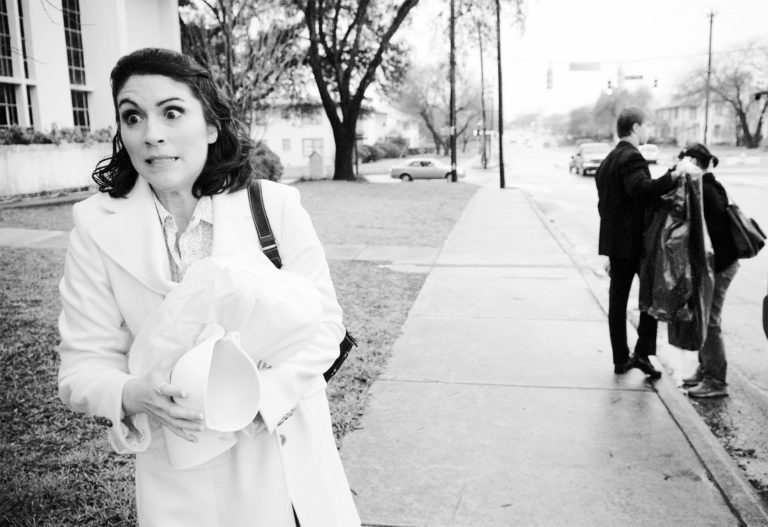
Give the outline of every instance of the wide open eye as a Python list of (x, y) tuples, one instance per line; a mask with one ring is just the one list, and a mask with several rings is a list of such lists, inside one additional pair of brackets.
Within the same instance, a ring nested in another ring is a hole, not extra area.
[(121, 121), (128, 126), (132, 126), (138, 123), (142, 120), (142, 116), (137, 111), (133, 110), (125, 110), (121, 115)]
[(181, 117), (184, 113), (183, 109), (176, 107), (170, 107), (164, 110), (164, 114), (167, 119), (175, 120)]

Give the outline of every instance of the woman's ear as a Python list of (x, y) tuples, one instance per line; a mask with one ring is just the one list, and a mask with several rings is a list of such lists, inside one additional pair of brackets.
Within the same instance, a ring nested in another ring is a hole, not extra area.
[(212, 144), (215, 143), (218, 138), (218, 133), (219, 131), (217, 127), (211, 124), (208, 124), (207, 127), (207, 140), (208, 144)]
[(717, 157), (715, 156), (714, 155), (711, 159), (711, 161), (713, 168), (718, 166), (719, 161)]

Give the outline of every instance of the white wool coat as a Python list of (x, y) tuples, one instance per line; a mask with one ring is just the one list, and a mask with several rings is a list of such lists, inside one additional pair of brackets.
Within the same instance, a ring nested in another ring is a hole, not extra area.
[[(87, 413), (106, 428), (110, 443), (117, 452), (136, 455), (136, 494), (140, 526), (294, 527), (293, 507), (302, 527), (340, 527), (361, 525), (334, 441), (323, 374), (338, 354), (338, 344), (343, 336), (342, 319), (322, 247), (295, 188), (271, 182), (262, 182), (264, 200), (285, 269), (307, 277), (322, 296), (323, 319), (313, 344), (269, 369), (262, 370), (262, 401), (259, 412), (268, 430), (256, 435), (239, 432), (237, 446), (193, 470), (175, 470), (169, 465), (160, 427), (141, 413), (126, 419), (122, 409), (122, 388), (135, 372), (130, 371), (128, 353), (134, 337), (173, 286), (167, 252), (149, 185), (140, 177), (127, 199), (114, 199), (101, 193), (73, 206), (74, 222), (60, 291), (63, 308), (58, 323), (61, 332), (59, 386), (60, 399), (75, 411)], [(248, 261), (264, 258), (252, 220), (246, 190), (213, 196), (213, 255)]]

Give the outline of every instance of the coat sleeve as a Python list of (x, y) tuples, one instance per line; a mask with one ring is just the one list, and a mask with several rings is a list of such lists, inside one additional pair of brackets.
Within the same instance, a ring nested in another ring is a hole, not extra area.
[(669, 171), (659, 178), (655, 180), (651, 178), (647, 163), (640, 153), (636, 151), (632, 151), (623, 159), (619, 170), (619, 174), (623, 174), (623, 180), (625, 188), (631, 198), (643, 203), (649, 203), (652, 199), (662, 195), (674, 188), (674, 183)]
[(71, 234), (65, 264), (64, 275), (59, 285), (62, 308), (59, 318), (60, 344), (58, 348), (60, 363), (58, 378), (60, 400), (74, 410), (95, 417), (96, 422), (107, 427), (111, 445), (119, 453), (142, 451), (149, 445), (149, 422), (143, 413), (126, 419), (122, 407), (122, 392), (125, 382), (129, 379), (127, 355), (132, 339), (115, 300), (101, 254), (88, 232), (88, 222), (77, 204), (73, 210), (76, 225)]
[[(300, 196), (297, 188), (281, 186), (283, 193), (282, 214), (276, 217), (272, 215), (277, 208), (270, 207), (270, 199), (265, 199), (267, 212), (271, 219), (284, 270), (292, 271), (305, 277), (312, 283), (322, 297), (322, 320), (316, 337), (310, 345), (271, 368), (262, 371), (262, 400), (260, 412), (268, 430), (272, 432), (278, 424), (304, 397), (325, 384), (322, 375), (339, 355), (339, 344), (343, 337), (342, 312), (336, 297), (324, 251), (307, 212), (300, 203)], [(272, 185), (264, 185), (265, 197), (268, 198), (267, 190)]]

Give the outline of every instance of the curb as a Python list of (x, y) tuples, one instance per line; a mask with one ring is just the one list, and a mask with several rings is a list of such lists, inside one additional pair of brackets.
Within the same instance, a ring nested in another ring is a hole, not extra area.
[[(744, 474), (667, 374), (652, 384), (654, 390), (693, 450), (704, 466), (708, 477), (718, 489), (724, 500), (742, 526), (768, 526), (768, 511)], [(521, 190), (529, 204), (545, 227), (577, 267), (591, 293), (603, 312), (607, 314), (607, 306), (598, 291), (595, 281), (599, 280), (574, 252), (560, 232), (548, 222), (544, 214), (527, 191)], [(635, 317), (629, 317), (634, 327), (638, 326)]]
[(86, 199), (98, 191), (91, 190), (74, 192), (62, 195), (48, 196), (42, 196), (25, 199), (21, 199), (0, 203), (0, 210), (19, 208), (44, 206), (62, 204), (80, 201)]

